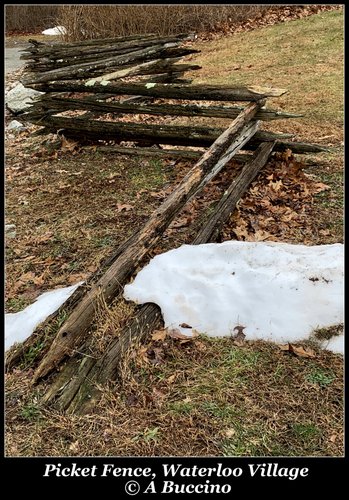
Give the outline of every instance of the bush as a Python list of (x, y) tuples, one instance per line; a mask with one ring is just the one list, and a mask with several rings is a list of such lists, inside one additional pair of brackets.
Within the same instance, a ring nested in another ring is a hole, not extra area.
[(97, 5), (67, 5), (61, 7), (57, 23), (66, 27), (68, 34), (64, 37), (70, 41), (97, 38), (105, 38), (138, 34), (154, 33), (162, 36), (188, 32), (200, 32), (213, 29), (219, 24), (240, 22), (260, 15), (270, 8), (269, 6), (247, 5), (216, 5)]
[(57, 17), (60, 11), (61, 6), (50, 5), (46, 6), (36, 5), (8, 5), (5, 10), (6, 28), (6, 32), (16, 31), (25, 32), (32, 32), (41, 31), (46, 28), (55, 26)]

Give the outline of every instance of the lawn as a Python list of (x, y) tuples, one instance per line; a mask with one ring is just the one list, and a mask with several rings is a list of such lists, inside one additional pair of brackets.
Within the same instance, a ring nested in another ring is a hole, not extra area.
[[(118, 380), (103, 390), (102, 398), (92, 414), (80, 416), (63, 412), (52, 406), (44, 406), (40, 399), (53, 378), (32, 387), (31, 380), (41, 346), (6, 376), (6, 455), (11, 456), (82, 456), (343, 456), (343, 357), (310, 344), (314, 357), (299, 357), (275, 344), (263, 342), (236, 342), (233, 338), (214, 339), (201, 336), (189, 342), (168, 338), (159, 341), (156, 335), (127, 353), (121, 367)], [(22, 309), (44, 291), (85, 279), (128, 236), (143, 224), (193, 164), (187, 161), (153, 160), (82, 150), (73, 146), (58, 147), (56, 135), (32, 137), (28, 131), (13, 137), (6, 135), (6, 224), (16, 224), (16, 237), (6, 242), (6, 310), (11, 313)], [(321, 244), (343, 242), (343, 12), (329, 11), (298, 20), (197, 44), (202, 52), (190, 58), (204, 68), (193, 74), (194, 83), (267, 85), (289, 89), (289, 94), (271, 101), (270, 106), (287, 111), (305, 113), (303, 118), (273, 122), (264, 126), (275, 131), (296, 133), (299, 140), (316, 142), (334, 147), (332, 152), (311, 157), (315, 164), (304, 168), (281, 188), (277, 212), (270, 214), (260, 201), (273, 175), (282, 180), (282, 158), (269, 164), (239, 203), (238, 208), (223, 228), (222, 240), (239, 237), (242, 228), (246, 229), (250, 240), (262, 229), (270, 240), (294, 243)], [(194, 222), (188, 227), (172, 226), (151, 256), (172, 247), (190, 242), (201, 221), (199, 211), (208, 213), (240, 167), (220, 173), (210, 188), (178, 217), (194, 215)], [(97, 337), (101, 339), (101, 350), (110, 339), (119, 335), (135, 307), (121, 300), (98, 314)], [(285, 209), (295, 213), (294, 220), (283, 224)]]

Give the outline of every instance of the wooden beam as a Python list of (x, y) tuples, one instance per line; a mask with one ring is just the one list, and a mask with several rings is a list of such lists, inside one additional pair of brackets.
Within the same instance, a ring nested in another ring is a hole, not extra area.
[(173, 192), (153, 214), (145, 225), (124, 243), (122, 252), (107, 271), (86, 295), (72, 312), (58, 332), (47, 354), (38, 367), (32, 380), (36, 381), (57, 367), (60, 362), (64, 357), (73, 353), (75, 348), (84, 341), (95, 316), (96, 305), (101, 296), (108, 305), (120, 291), (121, 287), (132, 274), (141, 260), (157, 242), (162, 233), (185, 204), (204, 184), (205, 176), (211, 178), (210, 173), (222, 155), (229, 149), (229, 157), (240, 150), (256, 131), (258, 127), (258, 122), (251, 121), (255, 115), (260, 104), (252, 102), (232, 123), (230, 127), (217, 139), (188, 173)]
[[(91, 102), (91, 100), (67, 98), (46, 94), (34, 105), (34, 108), (43, 109), (67, 110), (86, 109), (92, 111), (98, 111), (111, 113), (132, 114), (166, 115), (177, 116), (189, 116), (212, 117), (233, 119), (242, 111), (243, 107), (239, 106), (211, 106), (187, 104), (131, 104), (116, 102), (103, 103), (99, 102)], [(300, 114), (295, 114), (269, 109), (262, 108), (256, 115), (256, 119), (266, 121), (281, 119), (296, 118), (304, 116)], [(174, 65), (171, 70), (178, 71), (187, 71), (188, 65)], [(125, 70), (109, 75), (116, 79), (125, 76), (121, 73), (127, 70)], [(145, 63), (149, 65), (154, 63)]]
[[(161, 310), (156, 304), (145, 304), (139, 308), (135, 316), (126, 324), (120, 337), (115, 339), (100, 359), (94, 359), (83, 354), (77, 355), (68, 362), (54, 382), (48, 389), (43, 398), (43, 404), (54, 403), (59, 409), (80, 414), (86, 413), (94, 407), (100, 396), (100, 387), (117, 378), (119, 366), (124, 355), (131, 347), (140, 342), (155, 329), (161, 328), (162, 324)], [(194, 239), (193, 244), (200, 244), (216, 240), (222, 226), (234, 209), (237, 202), (266, 163), (273, 147), (273, 143), (263, 143), (258, 148), (251, 159), (221, 198), (220, 202), (215, 207), (213, 213)]]
[(44, 83), (30, 84), (31, 88), (45, 92), (83, 92), (112, 93), (116, 95), (141, 95), (159, 98), (194, 100), (235, 101), (253, 101), (255, 102), (268, 97), (278, 97), (285, 94), (288, 90), (263, 87), (245, 86), (218, 86), (201, 84), (188, 86), (169, 84), (158, 84), (154, 85), (146, 84), (138, 84), (106, 82), (97, 82), (93, 85), (74, 80), (70, 81), (53, 81)]
[(177, 47), (175, 43), (160, 45), (156, 45), (100, 60), (100, 59), (83, 63), (75, 64), (52, 70), (47, 71), (37, 74), (27, 74), (22, 77), (22, 82), (25, 86), (29, 86), (43, 84), (57, 80), (67, 79), (70, 80), (76, 78), (89, 78), (92, 76), (101, 76), (106, 70), (115, 69), (139, 61), (145, 62), (150, 59), (166, 58), (173, 57), (179, 57), (193, 53), (198, 51), (193, 49)]

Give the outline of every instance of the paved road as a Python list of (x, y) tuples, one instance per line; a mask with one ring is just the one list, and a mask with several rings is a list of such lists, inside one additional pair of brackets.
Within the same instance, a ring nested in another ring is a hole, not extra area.
[(24, 48), (22, 47), (14, 48), (6, 48), (5, 51), (5, 74), (6, 74), (10, 73), (19, 69), (24, 65), (24, 61), (20, 59), (21, 51)]

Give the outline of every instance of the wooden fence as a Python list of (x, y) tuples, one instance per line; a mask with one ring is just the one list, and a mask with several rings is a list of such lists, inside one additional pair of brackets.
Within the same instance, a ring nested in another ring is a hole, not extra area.
[[(69, 310), (69, 316), (45, 348), (34, 374), (35, 383), (55, 370), (66, 358), (71, 357), (43, 398), (46, 403), (55, 401), (59, 408), (85, 412), (87, 403), (91, 406), (98, 392), (95, 386), (116, 377), (120, 358), (136, 339), (141, 339), (162, 321), (159, 308), (153, 304), (142, 306), (120, 337), (115, 340), (106, 352), (97, 359), (89, 353), (90, 333), (100, 298), (108, 305), (121, 295), (124, 286), (140, 264), (187, 202), (199, 193), (222, 169), (230, 160), (238, 158), (246, 163), (241, 172), (224, 195), (211, 216), (194, 240), (193, 244), (215, 241), (222, 225), (234, 208), (237, 202), (266, 163), (271, 152), (288, 149), (296, 153), (311, 153), (325, 151), (320, 145), (291, 141), (292, 134), (277, 134), (259, 129), (261, 122), (300, 116), (265, 108), (267, 98), (282, 96), (287, 90), (257, 87), (235, 87), (174, 83), (166, 84), (153, 81), (131, 83), (119, 80), (125, 76), (145, 76), (139, 71), (164, 69), (172, 76), (187, 70), (189, 66), (170, 63), (168, 50), (194, 50), (177, 46), (164, 48), (165, 44), (182, 43), (184, 35), (178, 42), (162, 39), (162, 45), (153, 37), (134, 37), (130, 39), (89, 42), (59, 46), (34, 45), (36, 57), (30, 68), (36, 71), (25, 78), (26, 84), (45, 93), (25, 116), (27, 120), (44, 126), (46, 130), (63, 131), (64, 135), (88, 143), (99, 143), (108, 139), (116, 142), (131, 141), (139, 147), (111, 146), (99, 146), (109, 151), (130, 152), (137, 154), (185, 155), (196, 160), (193, 167), (142, 227), (116, 249), (103, 269), (99, 270), (61, 307)], [(168, 116), (210, 117), (218, 119), (233, 119), (228, 127), (196, 126), (124, 122), (117, 118), (136, 114), (161, 116), (165, 120)], [(116, 50), (134, 49), (144, 57), (151, 45), (141, 45), (156, 40), (156, 60), (133, 59), (137, 66), (118, 67), (121, 56), (130, 63), (130, 56), (110, 55)], [(108, 66), (96, 62), (83, 64), (84, 56), (106, 54), (114, 63), (107, 68), (113, 71), (112, 76), (102, 74)], [(33, 341), (29, 339), (24, 347), (12, 349), (7, 357), (7, 367), (12, 367)], [(56, 66), (66, 61), (64, 54), (81, 58), (83, 78), (77, 80), (76, 63), (72, 60), (70, 66)], [(99, 118), (64, 116), (73, 110), (96, 113)], [(121, 96), (138, 96), (153, 100), (146, 103), (121, 101)], [(36, 334), (43, 337), (45, 329), (43, 324)], [(105, 120), (105, 116), (115, 115), (116, 121)], [(43, 56), (50, 55), (43, 68)], [(207, 148), (203, 151), (189, 149), (195, 147)], [(232, 107), (234, 100), (241, 104)], [(157, 149), (159, 145), (170, 149)], [(210, 101), (207, 106), (201, 102)], [(164, 59), (158, 57), (161, 52)]]

